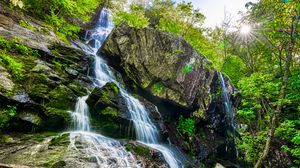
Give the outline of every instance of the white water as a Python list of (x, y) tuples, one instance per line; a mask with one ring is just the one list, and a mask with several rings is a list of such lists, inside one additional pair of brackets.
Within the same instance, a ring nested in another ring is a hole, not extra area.
[(226, 112), (226, 115), (232, 128), (235, 129), (234, 118), (234, 114), (233, 110), (232, 105), (229, 99), (229, 94), (227, 90), (225, 79), (222, 74), (220, 71), (220, 73), (221, 83), (223, 99), (224, 99), (224, 104)]
[[(90, 44), (91, 49), (86, 49), (86, 52), (95, 56), (94, 71), (95, 74), (94, 81), (95, 86), (100, 87), (104, 86), (108, 82), (114, 82), (119, 87), (122, 97), (124, 98), (136, 132), (137, 140), (146, 145), (161, 152), (163, 155), (165, 160), (171, 168), (177, 168), (182, 167), (180, 162), (175, 159), (172, 152), (168, 147), (158, 144), (158, 140), (159, 136), (158, 129), (152, 122), (144, 106), (135, 98), (126, 91), (122, 81), (118, 82), (112, 70), (103, 59), (96, 54), (98, 50), (102, 45), (104, 41), (113, 28), (111, 17), (108, 10), (104, 9), (101, 14), (99, 22), (94, 29), (88, 32), (85, 37), (87, 44)], [(75, 129), (80, 132), (72, 132), (70, 137), (71, 147), (76, 148), (76, 142), (79, 141), (84, 142), (87, 144), (84, 148), (87, 154), (95, 157), (99, 166), (102, 167), (139, 167), (135, 161), (132, 155), (125, 150), (118, 141), (96, 134), (89, 132), (90, 128), (88, 111), (88, 107), (85, 101), (87, 96), (79, 98), (78, 99), (75, 110), (72, 115), (75, 123)]]

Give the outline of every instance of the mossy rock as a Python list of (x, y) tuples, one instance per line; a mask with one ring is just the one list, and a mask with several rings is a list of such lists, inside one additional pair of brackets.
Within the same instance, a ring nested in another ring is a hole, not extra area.
[(84, 85), (76, 81), (73, 82), (68, 84), (68, 88), (70, 88), (76, 95), (80, 96), (84, 96), (88, 94), (88, 92), (87, 88), (83, 86)]
[(62, 130), (66, 128), (67, 126), (71, 125), (72, 119), (69, 112), (65, 110), (54, 108), (46, 108), (46, 112), (45, 113), (47, 117), (45, 123), (45, 125), (46, 129), (53, 130)]
[(151, 151), (148, 146), (147, 148), (146, 146), (135, 143), (129, 143), (125, 145), (126, 150), (129, 151), (133, 152), (138, 155), (141, 156), (149, 156), (152, 154), (150, 153)]
[(49, 94), (49, 96), (50, 102), (45, 106), (50, 107), (65, 110), (71, 110), (74, 108), (76, 101), (77, 97), (72, 90), (67, 87), (63, 85), (61, 85), (53, 89)]
[(70, 143), (69, 140), (70, 142), (69, 137), (69, 133), (64, 133), (62, 134), (61, 134), (55, 137), (51, 140), (50, 146), (55, 146), (60, 145), (58, 146), (64, 145), (68, 145)]
[(102, 110), (96, 113), (92, 113), (92, 119), (91, 121), (93, 130), (99, 130), (100, 133), (104, 135), (110, 137), (119, 139), (122, 138), (130, 139), (135, 137), (130, 137), (133, 136), (125, 133), (129, 132), (131, 128), (130, 125), (131, 120), (127, 118), (122, 115), (121, 111), (116, 108), (111, 107), (107, 107)]
[(118, 100), (120, 96), (119, 89), (114, 83), (107, 83), (106, 85), (101, 88), (97, 87), (94, 89), (90, 95), (87, 100), (87, 104), (94, 109), (95, 112), (99, 112), (108, 106), (116, 108), (118, 108)]

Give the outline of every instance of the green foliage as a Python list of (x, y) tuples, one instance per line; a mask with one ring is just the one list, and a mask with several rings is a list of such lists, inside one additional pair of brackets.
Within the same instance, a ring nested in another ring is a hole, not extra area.
[(191, 137), (194, 133), (195, 129), (194, 131), (195, 127), (195, 121), (193, 119), (189, 118), (185, 119), (185, 118), (182, 117), (184, 116), (180, 116), (177, 128), (179, 132), (183, 134), (183, 135), (187, 135)]
[(187, 74), (193, 71), (193, 65), (189, 64), (187, 64), (183, 66), (181, 70), (182, 73)]
[(152, 86), (152, 88), (154, 92), (159, 94), (160, 93), (164, 90), (164, 85), (160, 82), (156, 83)]
[(28, 22), (24, 20), (20, 20), (19, 25), (20, 23), (20, 27), (21, 26), (28, 29), (32, 31), (36, 31), (37, 29), (29, 23)]
[[(103, 1), (97, 0), (40, 0), (23, 0), (25, 4), (25, 11), (45, 21), (55, 32), (59, 38), (68, 43), (67, 37), (76, 38), (78, 33), (80, 30), (80, 26), (77, 25), (80, 23), (89, 21), (91, 15), (94, 11), (99, 5)], [(31, 29), (30, 25), (23, 23), (24, 27)]]
[(148, 26), (149, 24), (149, 19), (144, 16), (143, 9), (141, 6), (132, 5), (131, 7), (131, 11), (130, 13), (123, 11), (119, 11), (113, 19), (115, 24), (118, 25), (122, 23), (127, 23), (129, 26), (137, 28), (144, 28)]
[(34, 56), (38, 57), (39, 55), (38, 51), (36, 50), (34, 50), (20, 43), (23, 41), (19, 40), (21, 39), (15, 38), (12, 40), (7, 40), (3, 37), (0, 36), (0, 50), (8, 51), (12, 53), (19, 54), (27, 56)]
[(55, 70), (60, 71), (62, 71), (63, 66), (60, 62), (56, 61), (53, 61), (55, 68)]
[(0, 111), (0, 130), (1, 130), (9, 126), (9, 122), (14, 116), (15, 118), (15, 116), (17, 112), (17, 108), (16, 106), (12, 106), (8, 105), (5, 109), (1, 110)]
[(244, 64), (240, 58), (236, 56), (230, 56), (223, 65), (223, 71), (226, 75), (230, 76), (230, 78), (231, 82), (235, 85), (237, 85), (237, 84), (241, 78), (245, 77), (246, 73), (246, 69)]
[(249, 132), (241, 132), (241, 140), (238, 140), (237, 145), (238, 150), (243, 151), (244, 156), (245, 155), (243, 159), (247, 162), (254, 164), (258, 159), (260, 155), (258, 151), (260, 151), (263, 149), (266, 138), (265, 139), (267, 131), (259, 131), (256, 136), (251, 135)]
[(289, 153), (295, 158), (294, 163), (296, 165), (300, 165), (300, 132), (298, 128), (299, 128), (300, 124), (300, 120), (285, 120), (285, 121), (281, 123), (279, 127), (277, 128), (275, 132), (275, 136), (285, 141), (285, 142), (289, 142), (287, 144), (282, 146), (281, 148), (286, 152)]
[(13, 75), (18, 79), (22, 79), (24, 76), (23, 63), (21, 62), (16, 61), (16, 60), (13, 56), (6, 54), (8, 53), (2, 52), (0, 54), (0, 62), (4, 64)]
[(263, 97), (269, 99), (271, 99), (277, 97), (279, 93), (279, 84), (277, 80), (275, 79), (273, 79), (273, 75), (272, 74), (254, 73), (249, 77), (246, 77), (241, 79), (238, 84), (238, 86), (240, 89), (240, 90), (244, 96), (250, 97), (253, 99), (257, 99)]

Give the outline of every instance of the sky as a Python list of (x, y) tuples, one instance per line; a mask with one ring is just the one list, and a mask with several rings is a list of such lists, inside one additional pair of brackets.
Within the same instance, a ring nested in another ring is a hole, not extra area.
[[(195, 8), (196, 8), (200, 9), (201, 13), (205, 15), (206, 19), (204, 25), (208, 27), (215, 27), (216, 25), (221, 26), (222, 21), (224, 18), (224, 9), (230, 13), (233, 18), (232, 22), (233, 21), (236, 21), (239, 17), (238, 12), (241, 11), (246, 11), (245, 4), (250, 1), (255, 2), (257, 1), (255, 0), (184, 0), (187, 2), (192, 2)], [(183, 0), (176, 0), (177, 2), (181, 2)]]

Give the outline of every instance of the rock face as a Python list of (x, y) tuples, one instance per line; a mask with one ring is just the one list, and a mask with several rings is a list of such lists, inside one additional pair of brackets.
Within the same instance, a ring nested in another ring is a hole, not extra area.
[(126, 106), (121, 95), (118, 87), (113, 83), (108, 83), (101, 88), (96, 87), (89, 96), (87, 100), (87, 104), (88, 104), (90, 108), (92, 121), (92, 125), (94, 130), (98, 130), (104, 135), (115, 138), (127, 138), (129, 137), (134, 138), (134, 133), (130, 132), (131, 126), (131, 122), (129, 114), (127, 112)]
[(152, 94), (161, 98), (170, 100), (187, 108), (190, 108), (194, 105), (200, 105), (205, 107), (210, 102), (209, 93), (211, 83), (215, 72), (211, 67), (211, 63), (193, 49), (187, 42), (182, 39), (170, 34), (152, 29), (144, 29), (138, 30), (131, 28), (124, 24), (114, 30), (103, 47), (100, 53), (108, 56), (108, 59), (121, 61), (119, 62), (114, 61), (115, 65), (122, 67), (128, 77), (137, 85), (148, 90)]
[[(8, 39), (12, 39), (16, 37), (22, 39), (25, 44), (30, 47), (48, 52), (50, 51), (47, 47), (54, 43), (59, 43), (63, 44), (54, 34), (53, 32), (47, 31), (43, 25), (43, 23), (35, 19), (28, 16), (23, 16), (15, 10), (11, 8), (6, 4), (5, 3), (7, 2), (0, 2), (0, 36), (4, 36)], [(27, 29), (23, 27), (18, 24), (20, 20), (24, 20), (28, 22), (34, 26), (39, 31), (35, 31)]]
[[(184, 151), (194, 153), (194, 156), (200, 161), (212, 159), (216, 157), (227, 159), (225, 155), (232, 156), (235, 154), (234, 145), (230, 144), (229, 136), (228, 132), (231, 128), (230, 124), (226, 118), (227, 114), (224, 104), (224, 100), (222, 96), (224, 89), (221, 85), (220, 77), (218, 71), (212, 68), (211, 64), (204, 56), (199, 53), (189, 44), (181, 38), (168, 33), (149, 28), (139, 29), (132, 28), (125, 24), (123, 24), (113, 30), (113, 31), (98, 53), (105, 56), (113, 67), (121, 73), (127, 85), (131, 86), (132, 90), (149, 101), (157, 106), (163, 117), (168, 130), (168, 134), (170, 141), (180, 147)], [(195, 122), (195, 133), (190, 137), (178, 131), (178, 119), (181, 114), (185, 118), (192, 118)], [(226, 78), (226, 89), (230, 97), (230, 102), (234, 107), (237, 103), (236, 91)]]
[[(92, 57), (81, 50), (70, 45), (62, 42), (51, 32), (46, 29), (40, 21), (25, 15), (20, 15), (17, 11), (13, 11), (7, 4), (0, 3), (0, 37), (9, 41), (18, 36), (18, 40), (13, 41), (19, 46), (22, 44), (24, 51), (34, 50), (34, 54), (19, 53), (14, 51), (14, 47), (8, 48), (4, 45), (0, 45), (0, 52), (4, 51), (7, 56), (18, 63), (21, 67), (19, 73), (22, 78), (15, 75), (12, 68), (9, 63), (3, 61), (2, 52), (0, 58), (0, 113), (3, 117), (9, 107), (16, 107), (16, 111), (10, 122), (6, 125), (10, 126), (5, 130), (28, 132), (32, 131), (51, 130), (64, 130), (72, 120), (68, 111), (72, 111), (76, 102), (77, 97), (89, 94), (88, 90), (92, 84), (87, 75), (89, 65), (93, 61)], [(21, 20), (26, 21), (32, 26), (32, 30), (18, 25)], [(0, 121), (0, 129), (4, 129)]]

